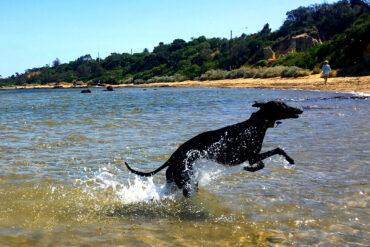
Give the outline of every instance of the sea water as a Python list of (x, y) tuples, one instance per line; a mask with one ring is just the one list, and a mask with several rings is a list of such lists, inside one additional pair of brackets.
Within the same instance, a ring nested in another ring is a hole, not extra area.
[[(0, 92), (0, 246), (315, 246), (367, 246), (370, 241), (369, 195), (370, 135), (370, 100), (357, 98), (355, 93), (279, 90), (195, 88), (120, 88), (110, 93), (94, 87), (91, 94), (81, 94), (79, 89), (6, 90)], [(163, 164), (181, 143), (202, 132), (219, 128), (245, 120), (257, 109), (250, 106), (256, 101), (282, 100), (290, 105), (305, 110), (299, 119), (284, 120), (277, 128), (269, 129), (264, 142), (263, 152), (281, 146), (297, 163), (293, 166), (289, 165), (282, 156), (276, 156), (266, 159), (264, 169), (254, 173), (245, 172), (243, 166), (225, 167), (208, 160), (200, 160), (195, 164), (199, 190), (191, 199), (183, 199), (181, 191), (165, 186), (164, 170), (151, 178), (141, 178), (129, 173), (123, 162), (128, 162), (133, 168), (144, 171), (151, 171)]]

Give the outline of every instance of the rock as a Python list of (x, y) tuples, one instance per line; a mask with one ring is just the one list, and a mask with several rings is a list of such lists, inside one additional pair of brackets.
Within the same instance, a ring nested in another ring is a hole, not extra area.
[(270, 46), (268, 47), (263, 48), (264, 61), (265, 60), (273, 60), (277, 59), (275, 57), (275, 53)]
[(91, 90), (89, 89), (85, 89), (80, 92), (82, 93), (91, 93)]
[(321, 40), (318, 40), (310, 36), (306, 33), (305, 33), (288, 38), (287, 38), (278, 43), (274, 45), (273, 49), (276, 53), (277, 57), (284, 55), (291, 52), (301, 52), (309, 48), (317, 46), (321, 44)]
[(300, 52), (312, 47), (314, 47), (319, 45), (322, 43), (321, 40), (318, 40), (312, 37), (305, 33), (303, 34), (292, 37), (293, 43), (295, 42), (295, 48), (297, 52)]
[(107, 86), (106, 89), (106, 91), (114, 91), (114, 88), (111, 86)]

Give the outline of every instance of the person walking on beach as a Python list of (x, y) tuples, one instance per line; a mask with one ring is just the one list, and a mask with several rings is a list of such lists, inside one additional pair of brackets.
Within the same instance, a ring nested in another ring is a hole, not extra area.
[(328, 80), (329, 73), (331, 69), (330, 66), (327, 59), (326, 61), (325, 59), (324, 64), (322, 67), (322, 72), (324, 80), (324, 84), (328, 83), (327, 82), (327, 78)]

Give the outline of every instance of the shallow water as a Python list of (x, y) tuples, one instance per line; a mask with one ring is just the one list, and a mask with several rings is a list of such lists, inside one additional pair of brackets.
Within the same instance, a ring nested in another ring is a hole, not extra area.
[[(164, 88), (152, 89), (123, 88), (108, 93), (100, 89), (93, 89), (91, 94), (81, 94), (79, 89), (37, 90), (0, 90), (0, 246), (259, 246), (367, 246), (370, 241), (369, 195), (370, 133), (370, 101), (363, 99), (343, 99), (331, 98), (340, 95), (351, 95), (325, 92), (281, 90), (194, 88)], [(180, 192), (164, 193), (164, 172), (149, 179), (136, 178), (124, 168), (124, 160), (141, 170), (151, 170), (161, 165), (180, 144), (199, 133), (245, 120), (255, 109), (250, 106), (255, 101), (282, 99), (290, 105), (303, 108), (305, 113), (298, 119), (286, 120), (279, 127), (269, 130), (265, 139), (263, 150), (281, 147), (296, 160), (296, 166), (289, 166), (282, 157), (276, 156), (266, 160), (264, 169), (255, 173), (245, 172), (242, 166), (226, 168), (206, 160), (198, 161), (200, 191), (191, 199), (183, 199)]]

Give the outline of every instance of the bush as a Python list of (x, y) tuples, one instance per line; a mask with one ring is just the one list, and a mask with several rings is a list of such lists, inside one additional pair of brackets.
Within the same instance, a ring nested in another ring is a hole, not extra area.
[(244, 76), (244, 71), (241, 67), (240, 69), (236, 69), (229, 72), (228, 71), (227, 77), (228, 79), (232, 79), (243, 78)]
[(255, 71), (257, 72), (255, 73), (253, 78), (262, 78), (263, 72), (263, 71), (264, 70), (260, 69)]
[(294, 66), (290, 66), (292, 67), (286, 67), (282, 70), (281, 75), (281, 77), (299, 77), (306, 76), (310, 74), (308, 70), (302, 69), (298, 67)]
[(329, 76), (332, 77), (336, 77), (338, 73), (336, 70), (332, 70), (329, 72)]
[(257, 66), (264, 67), (268, 65), (268, 61), (266, 60), (260, 60), (256, 62), (255, 65)]
[(207, 80), (215, 80), (226, 79), (228, 75), (228, 72), (224, 70), (219, 70), (220, 69), (216, 70), (210, 70), (200, 76), (200, 80), (202, 81)]
[(142, 79), (137, 79), (132, 82), (135, 84), (142, 84), (146, 83), (146, 81)]
[(286, 68), (283, 66), (277, 66), (275, 67), (271, 67), (267, 68), (262, 71), (261, 72), (261, 77), (264, 78), (280, 77), (282, 73), (282, 71)]
[(152, 83), (167, 82), (171, 82), (175, 81), (170, 77), (172, 76), (155, 76), (147, 81), (149, 82), (147, 83)]
[(250, 68), (245, 68), (243, 71), (243, 78), (254, 78), (261, 70), (262, 69)]
[(180, 82), (188, 80), (189, 79), (185, 76), (180, 74), (175, 74), (174, 77), (176, 82)]
[(282, 57), (277, 59), (274, 63), (274, 65), (291, 66), (297, 66), (301, 68), (309, 69), (313, 69), (317, 63), (316, 57), (317, 57), (318, 48), (314, 47), (315, 48), (310, 48), (303, 52), (298, 52), (290, 53)]
[(184, 76), (180, 74), (174, 74), (176, 75), (168, 76), (155, 76), (147, 81), (149, 83), (169, 82), (179, 82), (187, 80), (188, 79)]
[(294, 66), (275, 66), (277, 67), (253, 68), (244, 67), (230, 71), (220, 70), (210, 70), (205, 73), (201, 75), (199, 79), (202, 81), (207, 80), (233, 79), (240, 78), (262, 78), (285, 77), (297, 77), (306, 76), (310, 74), (309, 70), (304, 69)]
[(312, 71), (313, 74), (320, 74), (321, 72), (321, 68), (317, 67), (314, 67)]
[(127, 78), (122, 80), (122, 83), (125, 84), (129, 84), (133, 83), (134, 80), (133, 77), (129, 77)]
[(228, 71), (227, 78), (231, 79), (244, 78), (253, 78), (257, 72), (258, 70), (259, 69), (245, 67), (241, 67), (241, 68), (233, 70), (229, 72)]

